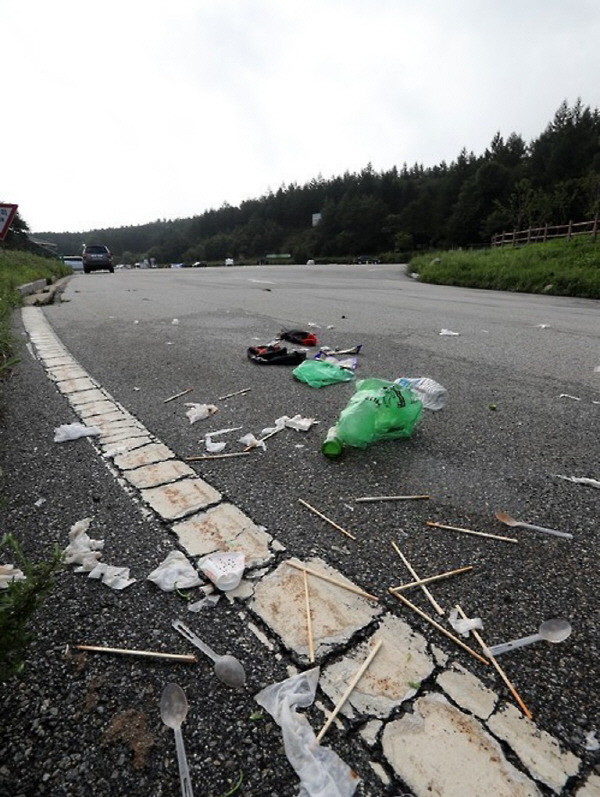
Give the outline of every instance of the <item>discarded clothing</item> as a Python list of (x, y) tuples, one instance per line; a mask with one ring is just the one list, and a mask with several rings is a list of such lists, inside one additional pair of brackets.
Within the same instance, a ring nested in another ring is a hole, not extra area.
[(317, 346), (317, 339), (314, 334), (306, 331), (298, 330), (283, 330), (280, 334), (280, 339), (285, 340), (298, 345), (307, 346)]
[(247, 355), (250, 360), (258, 364), (265, 365), (298, 365), (306, 359), (306, 353), (295, 350), (288, 352), (287, 348), (275, 345), (266, 345), (268, 346), (249, 347), (247, 351)]

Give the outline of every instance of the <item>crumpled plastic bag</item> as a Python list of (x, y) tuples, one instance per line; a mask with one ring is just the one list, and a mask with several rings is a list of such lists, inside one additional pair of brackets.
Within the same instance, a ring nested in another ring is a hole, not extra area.
[(448, 621), (456, 632), (463, 637), (468, 637), (472, 630), (479, 630), (483, 629), (483, 623), (481, 618), (461, 618), (458, 613), (458, 609), (454, 608), (449, 612)]
[(190, 408), (185, 412), (191, 424), (192, 424), (199, 420), (204, 420), (218, 411), (218, 409), (215, 405), (209, 404), (202, 404), (189, 402), (184, 405)]
[(422, 403), (409, 389), (401, 387), (391, 382), (375, 378), (357, 381), (354, 394), (340, 414), (336, 425), (337, 435), (344, 444), (352, 447), (363, 448), (376, 441), (383, 440), (405, 438), (410, 436), (422, 413)]
[(310, 359), (303, 362), (292, 371), (293, 376), (299, 381), (303, 382), (312, 387), (318, 388), (338, 383), (350, 381), (354, 380), (354, 373), (350, 370), (341, 367), (337, 364), (321, 360)]
[(175, 550), (170, 552), (160, 565), (146, 578), (154, 582), (164, 591), (173, 591), (176, 589), (186, 589), (198, 586), (202, 583), (196, 570), (182, 552)]
[(54, 442), (64, 442), (73, 440), (88, 436), (95, 436), (100, 435), (101, 431), (98, 427), (91, 426), (89, 427), (80, 423), (72, 423), (70, 424), (64, 424), (59, 426), (54, 429)]
[(317, 667), (267, 687), (257, 694), (255, 699), (273, 718), (281, 728), (286, 756), (301, 781), (298, 797), (352, 797), (358, 784), (358, 778), (355, 772), (332, 750), (317, 744), (315, 734), (306, 717), (296, 711), (296, 707), (305, 708), (314, 702), (319, 676), (319, 668)]
[(12, 582), (24, 581), (26, 577), (20, 569), (11, 564), (7, 564), (5, 565), (0, 565), (0, 589), (7, 589)]

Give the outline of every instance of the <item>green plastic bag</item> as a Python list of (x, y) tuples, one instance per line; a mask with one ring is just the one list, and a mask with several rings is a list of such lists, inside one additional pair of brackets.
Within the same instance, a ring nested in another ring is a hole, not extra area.
[(303, 362), (292, 371), (293, 376), (300, 381), (317, 388), (337, 383), (350, 381), (354, 379), (354, 373), (333, 363), (321, 360), (311, 359)]
[(340, 414), (336, 425), (337, 435), (344, 444), (352, 447), (363, 448), (374, 442), (381, 440), (405, 438), (410, 436), (422, 413), (422, 402), (408, 389), (381, 379), (371, 378), (357, 382), (355, 393)]

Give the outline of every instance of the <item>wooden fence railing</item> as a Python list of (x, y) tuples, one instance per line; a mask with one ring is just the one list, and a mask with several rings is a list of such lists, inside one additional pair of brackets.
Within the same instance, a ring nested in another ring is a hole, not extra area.
[(539, 227), (531, 227), (524, 230), (499, 233), (494, 235), (491, 242), (491, 246), (503, 246), (507, 245), (520, 246), (538, 242), (543, 242), (558, 238), (571, 238), (588, 234), (595, 243), (598, 237), (599, 219), (598, 214), (593, 220), (576, 223), (570, 222), (564, 225), (546, 225)]

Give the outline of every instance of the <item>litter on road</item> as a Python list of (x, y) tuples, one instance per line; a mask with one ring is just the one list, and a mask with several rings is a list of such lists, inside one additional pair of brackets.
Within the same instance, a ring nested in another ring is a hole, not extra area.
[(448, 525), (447, 525), (432, 521), (425, 521), (426, 526), (442, 529), (451, 530), (473, 535), (514, 543), (518, 543), (517, 539), (469, 529)]
[(417, 500), (428, 499), (431, 497), (427, 494), (407, 495), (385, 496), (373, 496), (361, 497), (354, 499), (356, 503), (367, 502), (389, 501), (410, 500)]
[(334, 578), (323, 573), (306, 566), (287, 560), (286, 564), (306, 573), (319, 578), (354, 593), (373, 601), (379, 601), (378, 597), (360, 589), (351, 584), (348, 584)]
[(54, 442), (64, 442), (78, 439), (82, 437), (95, 436), (101, 435), (100, 429), (94, 426), (89, 426), (79, 423), (73, 423), (69, 424), (64, 424), (59, 426), (54, 429)]
[(300, 503), (319, 517), (345, 535), (354, 540), (356, 540), (356, 537), (319, 511), (302, 499), (298, 499), (299, 503)]
[(469, 565), (439, 574), (420, 579), (395, 587), (390, 587), (389, 592), (400, 592), (413, 587), (443, 579), (473, 570), (473, 566)]
[[(494, 656), (490, 652), (486, 644), (477, 630), (473, 629), (471, 632), (480, 645), (482, 649), (509, 689), (523, 713), (528, 719), (532, 720), (532, 714), (524, 703), (506, 674), (497, 662)], [(456, 609), (463, 619), (468, 619), (458, 603)]]
[(167, 403), (172, 401), (185, 395), (193, 391), (193, 387), (191, 387), (187, 389), (176, 394), (171, 396), (163, 401), (163, 403)]
[(72, 647), (88, 652), (98, 652), (125, 655), (164, 659), (188, 663), (197, 663), (197, 656), (190, 654), (178, 654), (166, 653), (155, 651), (150, 651), (97, 646), (83, 645), (79, 644)]
[[(445, 611), (435, 599), (425, 584), (421, 583), (420, 585), (421, 589), (439, 616), (444, 616)], [(420, 580), (418, 575), (408, 560), (401, 551), (397, 544), (393, 540), (391, 544), (397, 554), (416, 581)]]

